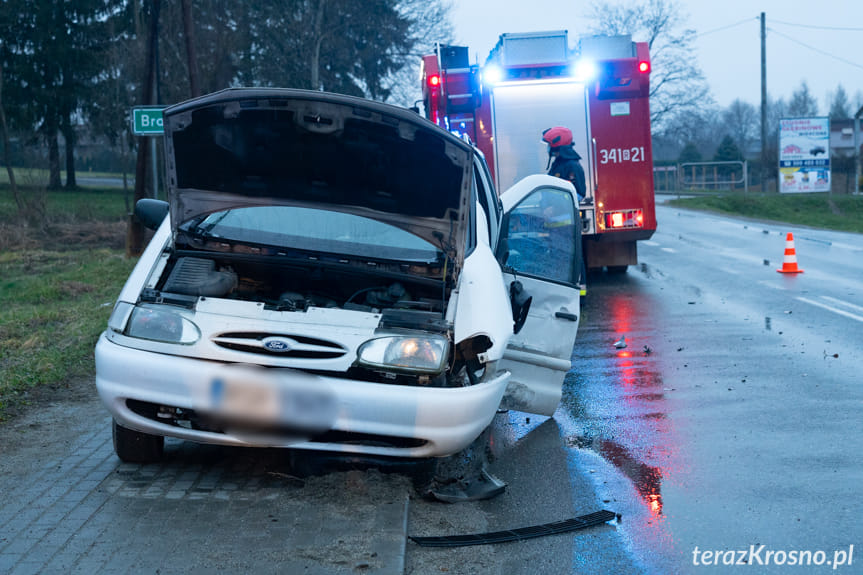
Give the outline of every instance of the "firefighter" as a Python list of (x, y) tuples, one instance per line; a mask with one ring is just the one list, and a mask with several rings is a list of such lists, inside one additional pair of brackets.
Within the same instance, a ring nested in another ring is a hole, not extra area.
[(580, 202), (584, 201), (586, 193), (585, 173), (580, 163), (581, 156), (574, 149), (571, 129), (563, 127), (553, 127), (543, 131), (542, 140), (548, 144), (549, 163), (552, 164), (547, 174), (570, 181), (575, 188)]

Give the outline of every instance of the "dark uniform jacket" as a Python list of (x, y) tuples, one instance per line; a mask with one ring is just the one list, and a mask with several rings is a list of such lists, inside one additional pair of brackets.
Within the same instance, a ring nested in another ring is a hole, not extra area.
[(572, 183), (575, 188), (580, 200), (583, 200), (586, 194), (585, 173), (579, 161), (582, 157), (570, 146), (562, 146), (549, 171), (548, 174), (557, 177), (568, 180)]

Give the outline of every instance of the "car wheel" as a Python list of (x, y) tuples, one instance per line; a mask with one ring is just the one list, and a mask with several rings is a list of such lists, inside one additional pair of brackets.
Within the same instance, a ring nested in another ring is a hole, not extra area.
[(151, 435), (129, 429), (119, 425), (116, 421), (112, 421), (112, 427), (113, 443), (116, 454), (123, 462), (138, 463), (150, 463), (160, 461), (164, 452), (164, 437)]
[(607, 266), (607, 272), (610, 274), (623, 274), (627, 272), (628, 266), (626, 265), (620, 265), (616, 266)]

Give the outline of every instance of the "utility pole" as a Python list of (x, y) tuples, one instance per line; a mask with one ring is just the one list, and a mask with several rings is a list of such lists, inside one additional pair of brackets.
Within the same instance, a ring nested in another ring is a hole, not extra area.
[(766, 22), (765, 13), (761, 12), (760, 16), (761, 34), (761, 188), (762, 192), (766, 192), (767, 188), (768, 168), (767, 164), (768, 160), (767, 147), (767, 98), (766, 75)]

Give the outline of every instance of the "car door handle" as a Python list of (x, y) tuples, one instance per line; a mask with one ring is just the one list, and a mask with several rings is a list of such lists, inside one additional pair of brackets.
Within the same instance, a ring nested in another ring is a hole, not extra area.
[(567, 312), (561, 311), (557, 311), (554, 317), (564, 319), (571, 321), (578, 321), (578, 315)]

